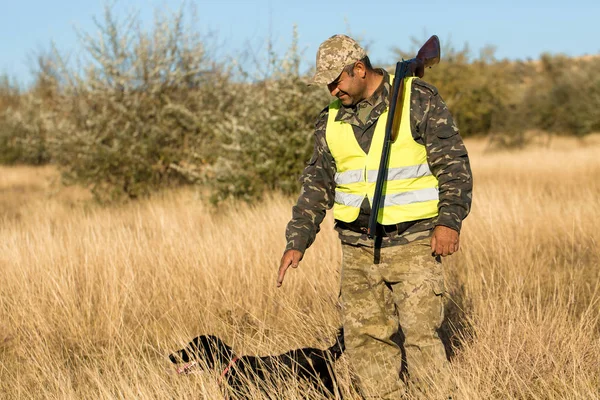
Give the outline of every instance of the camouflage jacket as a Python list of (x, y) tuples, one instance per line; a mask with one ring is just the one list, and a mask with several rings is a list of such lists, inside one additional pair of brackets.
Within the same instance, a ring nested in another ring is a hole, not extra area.
[[(467, 151), (458, 130), (448, 109), (435, 87), (416, 78), (412, 83), (410, 122), (413, 137), (418, 143), (425, 144), (429, 166), (439, 183), (438, 217), (380, 227), (382, 231), (381, 247), (403, 244), (430, 236), (432, 229), (437, 225), (443, 225), (460, 232), (462, 222), (470, 210), (472, 190), (472, 178)], [(314, 136), (314, 151), (300, 178), (302, 189), (297, 202), (292, 211), (292, 219), (287, 226), (286, 233), (287, 244), (286, 249), (295, 249), (303, 252), (313, 243), (328, 209), (334, 205), (336, 164), (328, 148), (325, 135), (328, 113), (328, 107), (322, 111), (317, 119)], [(376, 70), (385, 77), (371, 97), (360, 102), (354, 107), (342, 107), (335, 119), (351, 123), (357, 141), (364, 151), (368, 153), (378, 118), (388, 106), (391, 87), (388, 73), (383, 70)], [(369, 201), (365, 197), (358, 219), (350, 224), (337, 221), (335, 228), (343, 243), (373, 247), (373, 240), (368, 239), (366, 233), (370, 211)]]

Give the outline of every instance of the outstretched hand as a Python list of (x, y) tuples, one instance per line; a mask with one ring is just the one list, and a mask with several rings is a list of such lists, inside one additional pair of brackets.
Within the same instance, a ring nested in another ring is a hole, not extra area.
[(297, 268), (301, 259), (302, 259), (303, 253), (297, 250), (291, 249), (284, 252), (280, 264), (278, 276), (277, 281), (277, 287), (281, 287), (285, 275), (287, 270), (290, 266), (293, 268)]
[(445, 226), (438, 225), (434, 229), (431, 239), (431, 249), (435, 256), (440, 255), (445, 257), (454, 253), (459, 250), (459, 233), (453, 229)]

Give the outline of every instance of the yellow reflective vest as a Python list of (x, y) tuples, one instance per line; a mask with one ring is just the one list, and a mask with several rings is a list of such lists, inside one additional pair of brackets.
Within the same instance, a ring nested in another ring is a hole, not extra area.
[[(396, 141), (391, 146), (388, 172), (383, 191), (382, 207), (378, 216), (378, 222), (383, 225), (387, 225), (433, 217), (438, 214), (438, 182), (429, 169), (425, 147), (413, 139), (410, 126), (410, 100), (413, 77), (405, 78), (401, 121)], [(358, 217), (361, 204), (366, 196), (372, 204), (384, 139), (388, 110), (383, 111), (377, 122), (368, 155), (363, 151), (356, 139), (351, 125), (345, 122), (334, 120), (342, 104), (338, 99), (329, 105), (329, 114), (326, 129), (326, 140), (337, 167), (335, 178), (336, 185), (334, 209), (334, 219), (346, 222), (352, 222)], [(391, 82), (394, 76), (390, 75)]]

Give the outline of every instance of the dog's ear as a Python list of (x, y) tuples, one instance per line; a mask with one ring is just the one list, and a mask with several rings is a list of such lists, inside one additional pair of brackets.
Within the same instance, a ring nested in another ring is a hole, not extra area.
[(204, 361), (209, 367), (213, 366), (215, 361), (213, 353), (213, 346), (211, 346), (212, 340), (206, 336), (202, 335), (194, 338), (186, 347), (169, 355), (169, 358), (172, 363), (178, 363), (182, 362), (187, 363), (194, 360), (197, 361)]
[(213, 368), (217, 363), (226, 364), (230, 362), (234, 355), (232, 349), (219, 338), (213, 335), (202, 335), (195, 338), (189, 343), (187, 347), (168, 356), (172, 363), (189, 362), (194, 360), (204, 364), (209, 368)]
[(206, 336), (206, 341), (211, 349), (214, 361), (219, 361), (223, 363), (229, 363), (234, 356), (232, 348), (226, 344), (219, 338), (213, 335)]
[(234, 355), (231, 347), (227, 345), (219, 338), (213, 335), (204, 335), (197, 338), (198, 340), (196, 344), (198, 349), (197, 353), (197, 359), (205, 362), (210, 369), (217, 363), (226, 364), (230, 362)]

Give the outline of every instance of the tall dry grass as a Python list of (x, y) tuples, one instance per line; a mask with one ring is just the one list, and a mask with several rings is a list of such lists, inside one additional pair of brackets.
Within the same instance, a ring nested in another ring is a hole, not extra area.
[[(57, 189), (53, 170), (4, 166), (0, 171), (0, 388), (1, 398), (222, 398), (217, 375), (208, 373), (180, 377), (171, 373), (165, 356), (199, 334), (216, 333), (242, 354), (270, 354), (301, 346), (325, 347), (332, 344), (340, 320), (337, 303), (340, 250), (330, 217), (298, 270), (290, 271), (282, 288), (275, 288), (277, 265), (284, 246), (284, 231), (294, 199), (275, 195), (255, 206), (232, 202), (218, 211), (205, 204), (194, 191), (166, 192), (147, 200), (105, 209), (90, 203), (83, 191)], [(599, 265), (600, 175), (599, 143), (554, 142), (552, 148), (523, 150), (515, 153), (484, 153), (482, 143), (469, 142), (475, 179), (474, 208), (464, 225), (461, 252), (445, 260), (450, 301), (445, 332), (451, 334), (456, 399), (600, 399), (600, 274)], [(282, 378), (270, 398), (320, 398), (313, 390), (296, 381)], [(345, 394), (354, 399), (346, 361), (342, 359), (337, 367)], [(439, 387), (427, 395), (412, 394), (413, 398), (442, 398), (448, 389)]]

